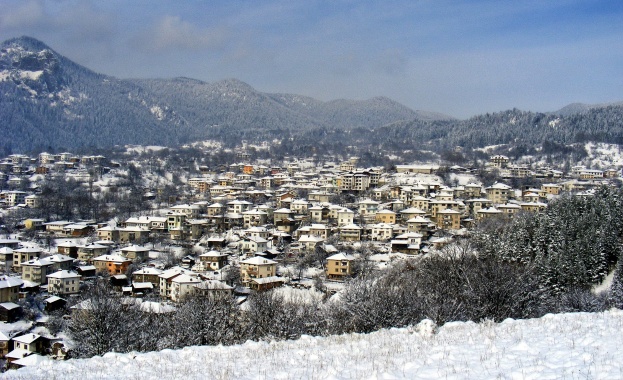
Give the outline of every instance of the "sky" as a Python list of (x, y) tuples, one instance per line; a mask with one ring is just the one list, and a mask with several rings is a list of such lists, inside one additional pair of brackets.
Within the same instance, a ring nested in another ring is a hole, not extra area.
[(370, 98), (384, 95), (415, 110), (436, 111), (460, 118), (514, 108), (533, 111), (554, 111), (572, 102), (593, 103), (623, 101), (623, 0), (465, 0), (461, 1), (435, 0), (356, 1), (352, 0), (209, 0), (132, 0), (81, 1), (75, 0), (0, 0), (0, 40), (26, 35), (39, 39), (61, 54), (97, 72), (121, 78), (169, 78), (181, 76), (212, 82), (235, 77), (264, 92), (301, 94), (322, 100)]

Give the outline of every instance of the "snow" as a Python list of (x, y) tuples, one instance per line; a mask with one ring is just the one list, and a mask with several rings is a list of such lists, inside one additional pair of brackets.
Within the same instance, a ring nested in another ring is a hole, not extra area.
[(135, 353), (123, 354), (111, 353), (85, 360), (50, 361), (2, 374), (6, 379), (83, 379), (87, 373), (89, 378), (104, 379), (132, 378), (153, 379), (385, 379), (610, 379), (623, 378), (623, 363), (620, 359), (619, 349), (623, 343), (623, 312), (614, 309), (603, 313), (576, 313), (551, 315), (529, 320), (507, 320), (498, 324), (488, 321), (478, 324), (471, 322), (452, 322), (438, 328), (430, 321), (424, 321), (415, 327), (383, 330), (369, 334), (350, 334), (323, 338), (304, 336), (295, 341), (267, 342), (250, 342), (235, 346), (188, 347), (183, 349), (140, 354)]
[(155, 116), (156, 116), (157, 120), (163, 120), (165, 115), (163, 109), (160, 107), (156, 105), (150, 108), (150, 112)]
[(584, 145), (589, 157), (586, 163), (588, 168), (600, 168), (604, 169), (613, 168), (619, 168), (623, 167), (623, 152), (618, 144), (596, 143), (592, 143), (590, 142)]
[(4, 70), (0, 72), (0, 82), (9, 80), (12, 78), (12, 74), (19, 77), (20, 79), (24, 79), (35, 80), (39, 79), (43, 72), (42, 70), (37, 71), (17, 70), (19, 71)]

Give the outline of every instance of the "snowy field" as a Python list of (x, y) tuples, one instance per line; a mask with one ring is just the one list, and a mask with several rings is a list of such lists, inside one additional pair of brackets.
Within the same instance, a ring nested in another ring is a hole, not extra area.
[(111, 354), (86, 360), (72, 360), (64, 362), (44, 362), (37, 367), (6, 372), (3, 376), (9, 379), (285, 379), (623, 379), (623, 311), (613, 310), (605, 313), (580, 313), (553, 315), (531, 320), (508, 320), (501, 323), (450, 323), (436, 330), (431, 322), (424, 322), (414, 328), (384, 330), (369, 334), (355, 334), (322, 338), (304, 337), (296, 341), (272, 342), (252, 342), (230, 347), (195, 347), (144, 354)]

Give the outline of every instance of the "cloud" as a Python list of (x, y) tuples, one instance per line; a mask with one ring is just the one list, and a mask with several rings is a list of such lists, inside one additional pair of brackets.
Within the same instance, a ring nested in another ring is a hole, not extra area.
[(98, 43), (110, 46), (117, 31), (117, 17), (112, 13), (99, 9), (91, 2), (58, 1), (50, 2), (33, 0), (24, 2), (10, 2), (6, 4), (0, 17), (0, 35), (4, 38), (15, 37), (21, 35), (27, 35), (41, 39), (48, 44), (58, 46), (79, 44), (86, 50), (92, 48), (94, 43)]
[(144, 33), (133, 41), (144, 49), (154, 52), (159, 52), (172, 49), (199, 50), (221, 48), (227, 39), (227, 34), (225, 28), (202, 28), (182, 19), (178, 16), (174, 16), (166, 15)]
[(39, 26), (42, 22), (46, 22), (44, 7), (40, 1), (25, 1), (14, 8), (9, 6), (4, 8), (2, 14), (0, 14), (0, 29), (7, 30)]

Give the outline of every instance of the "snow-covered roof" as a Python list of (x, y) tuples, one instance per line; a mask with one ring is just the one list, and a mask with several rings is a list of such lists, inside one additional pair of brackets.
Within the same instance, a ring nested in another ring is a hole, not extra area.
[(348, 261), (355, 260), (355, 258), (354, 256), (343, 253), (338, 253), (331, 256), (327, 257), (327, 260), (339, 260), (337, 261), (346, 260)]
[(60, 270), (56, 272), (48, 275), (46, 276), (49, 278), (65, 279), (70, 278), (80, 278), (81, 276), (75, 272), (71, 272), (67, 270)]
[(242, 261), (240, 262), (244, 264), (257, 265), (268, 265), (277, 264), (277, 262), (272, 260), (256, 256)]
[(19, 342), (25, 344), (29, 344), (40, 338), (42, 336), (35, 334), (30, 333), (28, 334), (27, 334), (16, 337), (13, 338), (14, 341)]
[(17, 277), (7, 276), (4, 276), (0, 277), (0, 289), (6, 288), (13, 287), (21, 286), (24, 282), (21, 278)]

